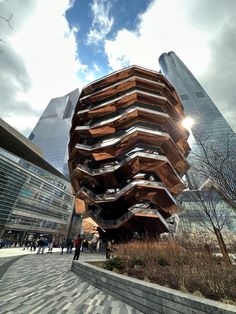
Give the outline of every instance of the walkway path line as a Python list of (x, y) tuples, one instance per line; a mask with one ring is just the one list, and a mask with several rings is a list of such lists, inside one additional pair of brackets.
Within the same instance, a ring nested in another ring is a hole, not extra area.
[[(17, 257), (12, 260), (13, 264), (6, 271), (0, 281), (0, 313), (9, 314), (17, 313), (28, 314), (62, 314), (66, 313), (75, 314), (136, 314), (141, 313), (133, 308), (105, 293), (99, 290), (87, 282), (82, 280), (70, 270), (73, 256), (74, 255), (68, 254), (61, 255), (58, 253), (51, 254), (27, 255), (21, 258)], [(81, 253), (81, 260), (92, 260), (104, 258), (104, 255), (86, 253)]]
[(23, 257), (23, 255), (21, 256), (19, 256), (12, 258), (4, 263), (0, 266), (0, 279), (2, 278), (4, 274), (8, 269), (13, 264), (19, 259)]

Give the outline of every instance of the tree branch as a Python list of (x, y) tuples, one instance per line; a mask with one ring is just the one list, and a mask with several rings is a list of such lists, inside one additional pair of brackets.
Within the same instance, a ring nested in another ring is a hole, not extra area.
[(11, 24), (10, 21), (12, 20), (13, 16), (13, 14), (12, 14), (8, 17), (10, 18), (6, 18), (2, 16), (0, 16), (0, 20), (1, 19), (8, 23), (8, 25), (13, 31), (14, 29)]

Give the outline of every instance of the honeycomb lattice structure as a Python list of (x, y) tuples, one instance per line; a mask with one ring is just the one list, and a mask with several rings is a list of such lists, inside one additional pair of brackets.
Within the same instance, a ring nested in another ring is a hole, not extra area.
[(181, 123), (184, 118), (183, 106), (172, 85), (159, 73), (136, 66), (132, 66), (106, 76), (86, 86), (81, 93), (72, 122), (69, 147), (69, 166), (72, 185), (76, 196), (76, 211), (86, 216), (90, 216), (104, 229), (113, 235), (131, 236), (135, 232), (147, 235), (156, 235), (169, 230), (167, 219), (180, 210), (175, 198), (185, 187), (181, 178), (189, 168), (186, 158), (190, 150), (187, 141), (188, 131), (182, 127)]

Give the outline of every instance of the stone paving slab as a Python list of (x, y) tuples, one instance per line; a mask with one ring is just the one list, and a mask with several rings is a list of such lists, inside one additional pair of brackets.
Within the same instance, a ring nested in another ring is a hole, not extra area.
[(4, 257), (0, 258), (0, 267), (7, 262), (8, 262), (13, 259), (11, 258), (13, 257)]
[[(56, 314), (70, 313), (93, 314), (136, 314), (141, 313), (133, 308), (103, 292), (86, 282), (70, 271), (72, 259), (72, 255), (59, 255), (58, 252), (53, 254), (26, 255), (15, 261), (4, 274), (0, 282), (0, 313), (8, 314), (13, 313), (41, 314), (45, 313)], [(81, 254), (81, 260), (104, 258), (104, 255), (100, 256), (96, 254)]]
[(22, 257), (23, 256), (14, 256), (16, 257), (6, 258), (1, 258), (0, 261), (0, 279), (2, 278), (4, 274), (12, 264), (14, 264), (18, 259)]

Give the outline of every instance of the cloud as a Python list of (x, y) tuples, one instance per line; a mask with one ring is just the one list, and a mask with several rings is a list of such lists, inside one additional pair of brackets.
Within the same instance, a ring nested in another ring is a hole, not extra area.
[(100, 72), (100, 68), (94, 61), (93, 66), (96, 72)]
[(0, 37), (6, 43), (0, 43), (0, 65), (1, 67), (0, 78), (1, 83), (0, 90), (1, 117), (21, 132), (27, 135), (36, 123), (40, 115), (45, 108), (51, 98), (61, 96), (82, 85), (82, 82), (78, 80), (78, 72), (86, 70), (86, 65), (82, 65), (79, 61), (78, 52), (75, 36), (78, 29), (70, 29), (64, 14), (71, 4), (68, 0), (55, 0), (45, 1), (23, 0), (9, 0), (1, 4), (1, 13), (8, 17), (12, 12), (13, 16), (11, 22), (13, 30), (3, 21), (0, 21)]
[(207, 2), (200, 0), (193, 9), (198, 14), (192, 14), (192, 21), (200, 28), (211, 32), (212, 34), (209, 44), (210, 56), (211, 56), (209, 64), (205, 72), (200, 75), (200, 79), (203, 84), (221, 111), (223, 111), (224, 115), (236, 132), (236, 109), (235, 105), (236, 101), (236, 91), (235, 87), (236, 75), (236, 60), (235, 56), (236, 46), (236, 35), (235, 31), (236, 27), (236, 1), (232, 0), (228, 0), (227, 3), (220, 1), (208, 0)]
[[(197, 0), (154, 0), (143, 14), (138, 16), (138, 25), (135, 31), (120, 29), (112, 40), (106, 39), (114, 24), (114, 20), (111, 16), (111, 9), (112, 1), (104, 0), (93, 0), (91, 6), (93, 21), (88, 36), (88, 44), (96, 44), (95, 48), (104, 49), (110, 68), (115, 70), (131, 64), (136, 64), (159, 71), (158, 58), (161, 53), (174, 50), (198, 79), (231, 124), (236, 128), (235, 104), (236, 100), (236, 90), (234, 86), (236, 79), (236, 63), (235, 59), (236, 43), (236, 0), (230, 0)], [(0, 0), (0, 6), (1, 16), (7, 19), (13, 14), (11, 21), (12, 29), (4, 19), (0, 19), (0, 107), (1, 117), (27, 136), (51, 98), (62, 96), (75, 88), (84, 85), (98, 76), (105, 67), (100, 68), (95, 60), (91, 63), (91, 68), (79, 61), (80, 45), (78, 48), (75, 36), (80, 34), (77, 28), (70, 29), (65, 16), (66, 10), (73, 5), (74, 1), (64, 0), (10, 0), (4, 1)]]
[(19, 94), (21, 93), (23, 94), (28, 92), (31, 86), (29, 76), (22, 59), (14, 50), (10, 45), (4, 44), (4, 48), (0, 52), (0, 66), (1, 70), (0, 75), (0, 82), (1, 80), (0, 92), (1, 115), (15, 116), (26, 115), (30, 110), (33, 114), (33, 110), (28, 103), (18, 98)]
[[(203, 32), (195, 28), (187, 19), (188, 7), (185, 0), (181, 0), (177, 1), (173, 0), (156, 0), (151, 3), (145, 13), (141, 14), (139, 18), (138, 28), (134, 31), (129, 31), (125, 29), (119, 31), (114, 40), (105, 40), (105, 51), (109, 59), (109, 64), (113, 70), (128, 64), (139, 64), (154, 69), (158, 69), (158, 56), (165, 51), (174, 50), (180, 57), (184, 59), (186, 63), (192, 65), (192, 68), (198, 72), (207, 64), (209, 60), (207, 45), (208, 40), (208, 36), (203, 36)], [(196, 60), (200, 57), (202, 61), (201, 67), (196, 66)], [(199, 41), (204, 49), (199, 52)]]
[(110, 15), (111, 4), (112, 3), (107, 0), (93, 0), (91, 7), (93, 19), (92, 25), (89, 32), (87, 36), (87, 43), (89, 44), (93, 44), (98, 45), (98, 43), (104, 40), (112, 28), (114, 21), (114, 20)]
[[(236, 127), (235, 107), (236, 97), (236, 90), (233, 85), (236, 80), (235, 53), (235, 45), (236, 41), (234, 31), (236, 28), (236, 0), (230, 0), (226, 2), (222, 0), (197, 1), (192, 0), (154, 0), (145, 12), (139, 16), (139, 22), (136, 31), (129, 31), (126, 29), (119, 30), (115, 38), (111, 40), (105, 39), (104, 49), (109, 61), (109, 65), (114, 71), (128, 65), (135, 64), (149, 68), (159, 70), (158, 59), (162, 52), (175, 51), (194, 75), (199, 79), (203, 86), (221, 110), (232, 126)], [(222, 76), (224, 80), (222, 83)]]

